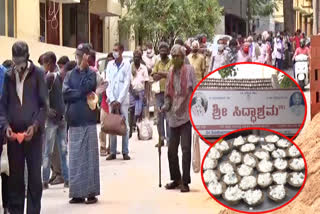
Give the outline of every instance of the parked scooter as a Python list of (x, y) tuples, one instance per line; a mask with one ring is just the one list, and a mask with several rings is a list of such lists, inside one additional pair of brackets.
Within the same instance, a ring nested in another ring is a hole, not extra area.
[(309, 83), (309, 61), (308, 56), (303, 54), (300, 54), (295, 57), (295, 71), (296, 77), (295, 77), (298, 83), (302, 90), (304, 90), (306, 85), (310, 84)]

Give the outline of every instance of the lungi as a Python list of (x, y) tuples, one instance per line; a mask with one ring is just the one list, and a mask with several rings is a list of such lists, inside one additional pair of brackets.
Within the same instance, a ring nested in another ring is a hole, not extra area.
[(69, 198), (86, 198), (95, 196), (100, 195), (100, 188), (99, 159), (98, 144), (97, 129), (96, 125), (88, 125), (90, 126), (74, 127), (70, 127), (69, 132)]

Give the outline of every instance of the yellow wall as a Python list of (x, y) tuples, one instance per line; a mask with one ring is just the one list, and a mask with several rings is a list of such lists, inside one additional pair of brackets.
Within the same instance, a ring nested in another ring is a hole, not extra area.
[(39, 0), (17, 0), (16, 7), (16, 33), (17, 31), (16, 37), (20, 39), (29, 39), (38, 41), (39, 40), (40, 32), (40, 18)]
[[(68, 56), (70, 60), (74, 60), (75, 58), (75, 49), (62, 46), (53, 45), (36, 41), (33, 39), (17, 39), (8, 37), (0, 36), (0, 44), (1, 50), (0, 59), (0, 63), (1, 65), (3, 61), (7, 59), (12, 59), (12, 55), (11, 50), (12, 46), (16, 41), (21, 40), (26, 41), (29, 47), (30, 54), (30, 58), (33, 62), (37, 64), (38, 59), (40, 55), (47, 51), (52, 51), (56, 54), (57, 58), (57, 59), (62, 56), (64, 55)], [(103, 54), (101, 53), (97, 53), (97, 58), (100, 58)]]
[(278, 2), (277, 0), (277, 4), (278, 10), (275, 10), (273, 15), (275, 23), (276, 22), (283, 23), (284, 21), (283, 6), (283, 0), (279, 0)]

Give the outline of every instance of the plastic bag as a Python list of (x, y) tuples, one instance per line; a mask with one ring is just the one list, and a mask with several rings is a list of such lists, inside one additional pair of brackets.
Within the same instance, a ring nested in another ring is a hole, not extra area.
[(152, 125), (152, 124), (149, 119), (145, 118), (140, 122), (137, 122), (138, 134), (138, 139), (141, 140), (148, 140), (152, 139), (153, 132)]
[(193, 136), (193, 146), (192, 163), (193, 170), (195, 173), (199, 173), (201, 168), (201, 162), (200, 151), (199, 138), (200, 138), (197, 133), (194, 133)]
[(0, 163), (1, 163), (0, 170), (1, 168), (1, 173), (3, 173), (9, 176), (9, 164), (7, 152), (7, 144), (4, 144), (3, 147), (3, 151), (2, 151)]

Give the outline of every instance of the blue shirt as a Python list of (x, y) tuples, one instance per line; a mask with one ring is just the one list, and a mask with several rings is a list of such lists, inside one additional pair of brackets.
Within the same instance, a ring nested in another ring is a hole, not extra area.
[(7, 70), (3, 65), (0, 65), (0, 97), (2, 96), (4, 81), (4, 77)]

